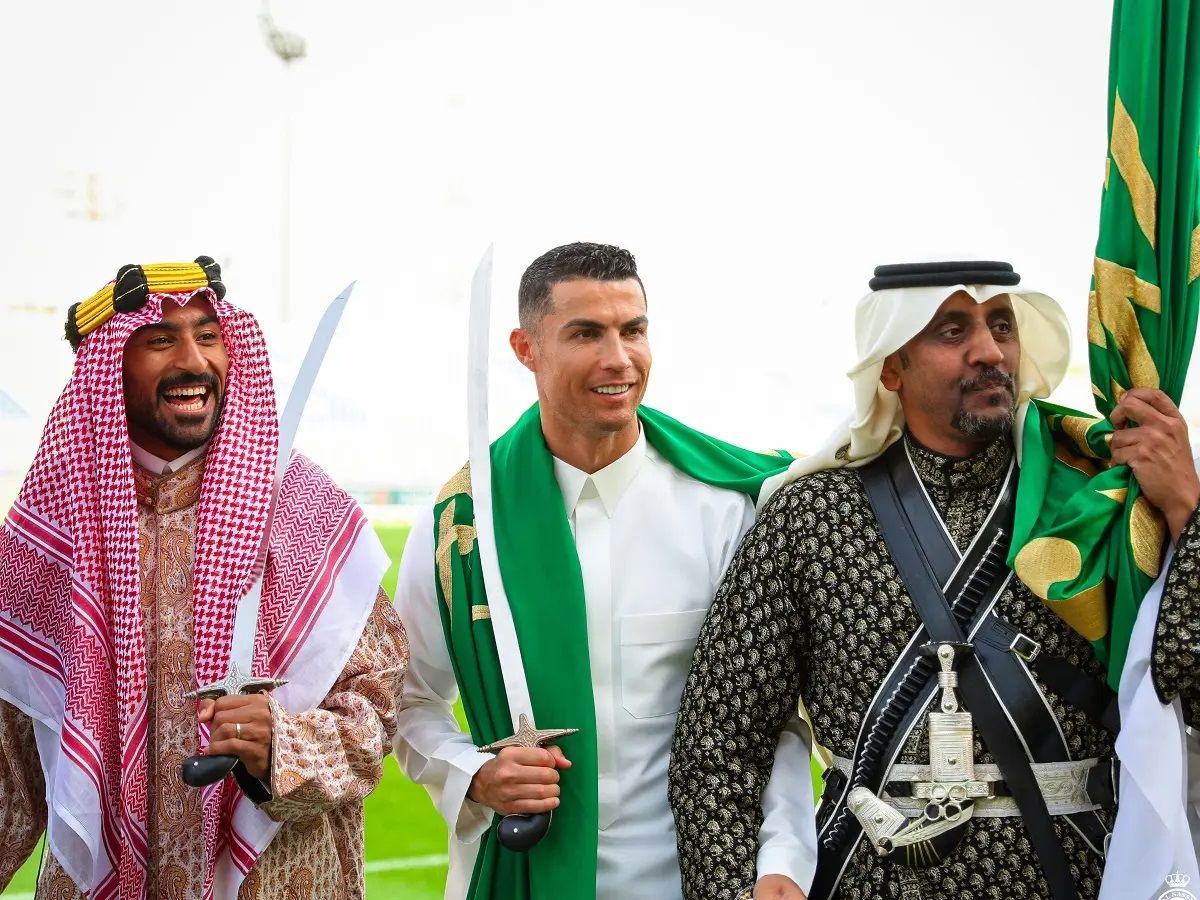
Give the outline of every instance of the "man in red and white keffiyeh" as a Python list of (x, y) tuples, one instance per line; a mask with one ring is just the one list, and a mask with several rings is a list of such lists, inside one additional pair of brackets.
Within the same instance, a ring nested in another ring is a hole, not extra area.
[[(183, 694), (226, 674), (236, 601), (245, 591), (266, 518), (279, 435), (266, 347), (254, 317), (225, 301), (217, 265), (203, 256), (195, 264), (125, 267), (112, 287), (72, 309), (67, 331), (78, 348), (73, 374), (48, 420), (37, 456), (0, 533), (0, 890), (46, 832), (48, 849), (39, 879), (39, 896), (62, 898), (334, 898), (363, 896), (363, 797), (377, 785), (394, 729), (394, 701), (409, 657), (403, 628), (378, 584), (389, 562), (357, 504), (311, 461), (295, 454), (286, 473), (274, 520), (256, 640), (255, 674), (289, 680), (272, 694), (197, 703)], [(187, 788), (178, 777), (182, 760), (205, 749), (238, 756), (264, 789), (257, 806), (231, 778), (203, 791)]]

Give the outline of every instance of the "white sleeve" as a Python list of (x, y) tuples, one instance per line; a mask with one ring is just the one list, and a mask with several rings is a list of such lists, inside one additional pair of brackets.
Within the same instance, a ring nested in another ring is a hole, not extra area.
[(808, 728), (798, 714), (792, 717), (780, 736), (771, 776), (762, 797), (764, 820), (760, 829), (757, 871), (759, 877), (769, 874), (786, 875), (807, 894), (811, 888), (817, 860), (816, 807), (812, 781), (810, 738)]
[(465, 797), (475, 772), (493, 755), (478, 752), (469, 735), (463, 732), (454, 717), (453, 706), (459, 692), (444, 636), (435, 583), (432, 504), (423, 511), (410, 532), (399, 570), (395, 606), (408, 634), (410, 661), (399, 699), (394, 751), (402, 769), (412, 781), (424, 785), (455, 838), (461, 842), (475, 842), (485, 833), (493, 818), (492, 810)]
[(1193, 727), (1185, 727), (1185, 736), (1187, 775), (1185, 784), (1187, 793), (1186, 814), (1190, 828), (1194, 848), (1198, 859), (1200, 859), (1200, 735)]
[(725, 531), (731, 538), (723, 545), (721, 553), (721, 565), (717, 577), (718, 583), (728, 569), (746, 534), (753, 525), (756, 519), (756, 513), (754, 504), (749, 497), (743, 495), (741, 503), (731, 508), (729, 524), (731, 527)]

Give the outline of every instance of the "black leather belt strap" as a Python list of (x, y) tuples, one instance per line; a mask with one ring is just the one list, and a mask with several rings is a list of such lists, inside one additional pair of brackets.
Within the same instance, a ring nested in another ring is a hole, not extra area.
[[(1031, 758), (995, 692), (986, 670), (997, 664), (1001, 655), (984, 652), (965, 657), (959, 668), (959, 691), (974, 719), (975, 725), (1000, 769), (1021, 812), (1024, 825), (1037, 852), (1054, 900), (1078, 900), (1078, 891), (1043, 796), (1031, 767)], [(863, 469), (863, 481), (895, 566), (932, 641), (967, 642), (967, 635), (952, 611), (897, 492), (897, 487), (885, 466), (868, 466)], [(928, 506), (928, 501), (919, 504), (906, 497), (912, 507)]]
[(1118, 803), (1120, 776), (1120, 765), (1115, 759), (1106, 759), (1100, 761), (1087, 775), (1086, 785), (1089, 799), (1103, 809), (1115, 809)]
[(992, 687), (1006, 710), (1032, 761), (1037, 762), (1067, 761), (1070, 757), (1059, 729), (1059, 724), (1044, 699), (1021, 657), (1010, 649), (1019, 632), (998, 618), (991, 616), (976, 636), (974, 654), (980, 661), (991, 680)]
[[(890, 765), (898, 756), (913, 727), (926, 710), (936, 688), (936, 666), (931, 658), (920, 653), (920, 647), (931, 639), (924, 625), (918, 628), (867, 709), (851, 763), (852, 777), (833, 769), (827, 770), (825, 788), (819, 813), (819, 852), (817, 869), (809, 900), (829, 900), (862, 834), (861, 826), (845, 802), (851, 787), (864, 786), (879, 794)], [(865, 481), (867, 469), (878, 469), (901, 484), (904, 492), (917, 492), (910, 504), (923, 529), (934, 529), (933, 552), (940, 591), (953, 605), (953, 614), (967, 634), (973, 633), (1009, 579), (1009, 572), (1004, 562), (1008, 544), (996, 540), (1012, 517), (1013, 492), (1007, 491), (999, 499), (966, 553), (961, 555), (924, 496), (902, 442), (895, 443), (882, 458), (863, 470)]]
[(1062, 658), (1042, 652), (1040, 644), (998, 618), (983, 635), (990, 645), (1000, 650), (1011, 653), (1022, 660), (1055, 694), (1075, 708), (1083, 712), (1096, 724), (1115, 734), (1119, 732), (1120, 722), (1117, 694), (1105, 682), (1084, 672)]
[[(992, 687), (1015, 727), (1032, 760), (1039, 763), (1069, 761), (1071, 755), (1059, 723), (1031, 670), (1030, 659), (1034, 664), (1043, 657), (1037, 643), (993, 615), (980, 630), (975, 643), (976, 655), (990, 677)], [(1094, 811), (1070, 814), (1067, 818), (1097, 855), (1103, 856), (1109, 831), (1107, 825)], [(1076, 676), (1066, 683), (1074, 689), (1082, 678), (1084, 687), (1093, 684), (1099, 689), (1102, 685), (1060, 659), (1061, 667), (1054, 667), (1058, 673), (1064, 667)]]
[(1116, 736), (1120, 729), (1120, 714), (1116, 693), (1104, 682), (1083, 672), (1062, 658), (1046, 654), (1038, 654), (1029, 665), (1052, 691), (1070, 705), (1082, 711), (1094, 722)]

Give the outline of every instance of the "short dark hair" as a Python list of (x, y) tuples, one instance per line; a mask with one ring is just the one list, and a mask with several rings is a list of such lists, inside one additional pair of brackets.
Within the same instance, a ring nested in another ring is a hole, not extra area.
[(635, 258), (629, 251), (613, 245), (584, 242), (576, 242), (557, 247), (541, 255), (528, 266), (521, 278), (518, 296), (519, 321), (522, 328), (530, 330), (536, 327), (549, 310), (551, 290), (556, 283), (577, 279), (591, 279), (603, 281), (637, 280), (645, 297), (645, 289), (638, 273)]

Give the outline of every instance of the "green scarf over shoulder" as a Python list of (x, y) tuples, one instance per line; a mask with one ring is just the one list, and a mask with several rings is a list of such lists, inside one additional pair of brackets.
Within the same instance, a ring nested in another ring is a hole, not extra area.
[[(598, 822), (596, 723), (592, 690), (582, 574), (551, 455), (542, 435), (538, 405), (534, 405), (491, 447), (493, 511), (500, 568), (518, 636), (538, 728), (580, 728), (580, 732), (559, 742), (573, 766), (562, 773), (561, 802), (547, 837), (529, 853), (514, 853), (498, 845), (494, 823), (482, 840), (468, 896), (472, 900), (594, 900)], [(480, 746), (513, 733), (478, 555), (469, 471), (466, 467), (442, 489), (435, 505), (435, 568), (442, 623), (473, 740)], [(647, 440), (665, 460), (690, 477), (713, 486), (741, 492), (756, 500), (763, 481), (787, 466), (790, 456), (748, 451), (696, 432), (662, 413), (643, 407), (638, 413)]]

